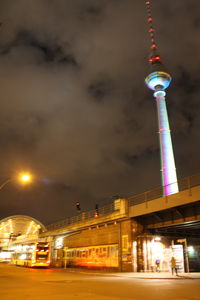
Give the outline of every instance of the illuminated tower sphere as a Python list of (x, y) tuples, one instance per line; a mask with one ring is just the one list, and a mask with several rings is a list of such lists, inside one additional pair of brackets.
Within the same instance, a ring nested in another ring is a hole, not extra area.
[(150, 8), (150, 1), (146, 1), (145, 3), (147, 7), (148, 15), (149, 31), (151, 39), (151, 53), (149, 62), (154, 70), (145, 78), (145, 82), (148, 87), (155, 92), (153, 94), (156, 100), (157, 106), (158, 119), (159, 131), (160, 149), (161, 159), (161, 168), (162, 180), (163, 192), (165, 196), (179, 192), (178, 191), (178, 186), (177, 179), (176, 170), (173, 151), (170, 130), (167, 111), (165, 98), (166, 94), (166, 89), (169, 85), (171, 81), (171, 76), (163, 70), (164, 68), (161, 62), (161, 59), (157, 52), (157, 46), (155, 42), (154, 32), (155, 32), (152, 24), (152, 20)]

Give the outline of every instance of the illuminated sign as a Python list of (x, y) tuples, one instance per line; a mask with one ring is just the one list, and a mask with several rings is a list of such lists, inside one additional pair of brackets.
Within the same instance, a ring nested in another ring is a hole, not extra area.
[(65, 238), (62, 237), (60, 237), (56, 239), (55, 242), (55, 247), (56, 249), (60, 249), (63, 248), (63, 239)]

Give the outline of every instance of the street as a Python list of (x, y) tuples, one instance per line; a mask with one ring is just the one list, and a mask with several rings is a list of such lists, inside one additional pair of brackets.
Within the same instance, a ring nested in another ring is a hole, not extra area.
[(0, 300), (34, 299), (51, 300), (55, 299), (86, 300), (94, 299), (97, 300), (117, 300), (122, 299), (147, 300), (200, 300), (200, 279), (187, 279), (183, 278), (177, 279), (151, 279), (133, 278), (120, 275), (120, 273), (116, 274), (107, 273), (99, 273), (76, 270), (76, 271), (65, 269), (35, 269), (18, 267), (7, 264), (0, 264)]

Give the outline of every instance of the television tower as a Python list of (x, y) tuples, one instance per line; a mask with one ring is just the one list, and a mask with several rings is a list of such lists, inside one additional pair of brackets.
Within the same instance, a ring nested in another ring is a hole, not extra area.
[(149, 89), (154, 91), (153, 95), (154, 95), (157, 105), (158, 120), (159, 130), (160, 150), (161, 158), (161, 169), (162, 179), (163, 193), (165, 197), (171, 194), (178, 193), (178, 187), (176, 171), (173, 151), (170, 130), (167, 111), (165, 99), (166, 93), (166, 89), (170, 84), (171, 80), (171, 76), (166, 72), (165, 72), (163, 64), (162, 64), (160, 55), (158, 54), (157, 47), (155, 40), (155, 31), (153, 27), (153, 21), (151, 13), (151, 4), (149, 0), (145, 2), (147, 9), (148, 16), (149, 32), (151, 41), (149, 62), (152, 68), (152, 72), (145, 78), (145, 82)]

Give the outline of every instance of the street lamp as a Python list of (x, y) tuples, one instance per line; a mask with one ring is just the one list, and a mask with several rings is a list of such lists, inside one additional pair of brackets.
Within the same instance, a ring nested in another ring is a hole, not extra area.
[(6, 185), (10, 182), (13, 181), (17, 180), (16, 179), (22, 184), (27, 184), (31, 182), (32, 181), (32, 177), (30, 173), (26, 172), (24, 172), (20, 173), (17, 177), (10, 178), (3, 182), (0, 186), (0, 190)]
[(20, 182), (21, 183), (26, 184), (31, 182), (32, 181), (32, 177), (30, 173), (26, 172), (22, 172), (24, 173), (20, 173), (18, 178)]

